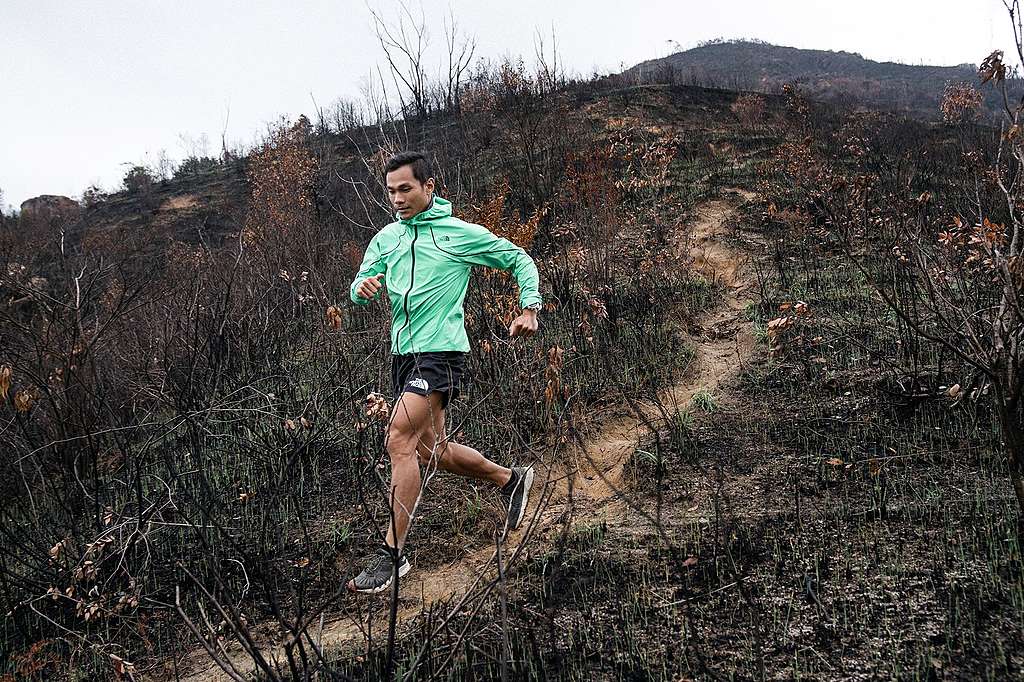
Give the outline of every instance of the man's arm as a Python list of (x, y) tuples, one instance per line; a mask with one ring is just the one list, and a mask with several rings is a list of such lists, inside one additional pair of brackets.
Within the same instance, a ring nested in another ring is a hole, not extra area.
[(537, 313), (542, 303), (542, 298), (539, 291), (539, 277), (537, 267), (533, 260), (523, 249), (507, 239), (499, 237), (483, 226), (472, 224), (467, 224), (465, 239), (460, 245), (460, 256), (465, 262), (500, 269), (513, 274), (520, 289), (519, 299), (522, 312), (509, 326), (509, 336), (533, 335), (538, 330)]
[(385, 273), (387, 268), (385, 260), (380, 249), (379, 232), (371, 240), (366, 250), (362, 263), (358, 272), (350, 286), (350, 300), (359, 305), (366, 305), (377, 297), (376, 293), (370, 298), (365, 298), (358, 293), (360, 286), (365, 280)]
[(539, 291), (539, 277), (537, 267), (533, 260), (523, 249), (507, 239), (499, 237), (483, 226), (472, 224), (467, 224), (463, 241), (459, 245), (459, 256), (464, 262), (499, 269), (513, 274), (520, 289), (520, 306), (524, 309), (532, 304), (542, 304), (542, 297)]

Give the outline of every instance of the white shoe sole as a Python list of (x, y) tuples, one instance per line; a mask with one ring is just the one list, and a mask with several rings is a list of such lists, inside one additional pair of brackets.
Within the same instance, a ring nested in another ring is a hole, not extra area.
[(526, 470), (519, 485), (524, 487), (523, 500), (518, 518), (513, 520), (510, 516), (506, 525), (508, 530), (514, 530), (519, 528), (525, 515), (529, 502), (529, 491), (532, 485), (534, 478), (534, 469), (531, 467)]
[[(384, 591), (391, 587), (393, 580), (393, 571), (389, 576), (388, 581), (382, 585), (376, 588), (364, 589), (355, 589), (350, 591), (361, 594), (376, 594)], [(411, 569), (411, 563), (407, 561), (407, 562), (400, 566), (399, 569), (398, 574), (400, 578), (406, 575)]]

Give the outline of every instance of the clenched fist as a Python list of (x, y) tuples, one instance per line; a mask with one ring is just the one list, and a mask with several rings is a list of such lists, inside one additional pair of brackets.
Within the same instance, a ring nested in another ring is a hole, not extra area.
[(509, 337), (530, 336), (537, 332), (538, 327), (537, 312), (531, 309), (526, 309), (510, 324), (509, 333)]
[(382, 273), (373, 277), (367, 278), (360, 283), (356, 289), (356, 294), (367, 300), (371, 300), (384, 288), (383, 279), (386, 275)]

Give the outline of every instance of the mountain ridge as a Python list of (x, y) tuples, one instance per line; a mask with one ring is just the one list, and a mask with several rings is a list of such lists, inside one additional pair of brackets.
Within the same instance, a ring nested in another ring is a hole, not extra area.
[(777, 45), (754, 40), (712, 41), (662, 58), (643, 61), (622, 72), (621, 76), (641, 82), (666, 79), (690, 84), (777, 93), (785, 83), (796, 83), (810, 97), (853, 107), (864, 106), (905, 112), (919, 118), (935, 119), (940, 116), (939, 106), (946, 87), (953, 83), (968, 83), (982, 91), (984, 111), (994, 116), (999, 112), (1001, 99), (994, 87), (980, 87), (976, 66), (967, 63), (950, 66), (905, 64), (870, 60), (855, 52), (801, 48)]

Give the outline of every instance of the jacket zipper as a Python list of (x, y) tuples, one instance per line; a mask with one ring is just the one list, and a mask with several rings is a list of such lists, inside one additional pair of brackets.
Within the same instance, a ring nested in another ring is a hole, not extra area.
[(415, 275), (415, 244), (418, 237), (418, 226), (413, 225), (414, 232), (414, 236), (410, 246), (411, 256), (410, 281), (409, 286), (403, 300), (403, 306), (405, 317), (405, 323), (396, 336), (396, 343), (399, 347), (400, 352), (400, 334), (410, 325), (410, 318), (408, 306), (408, 300), (414, 283)]

